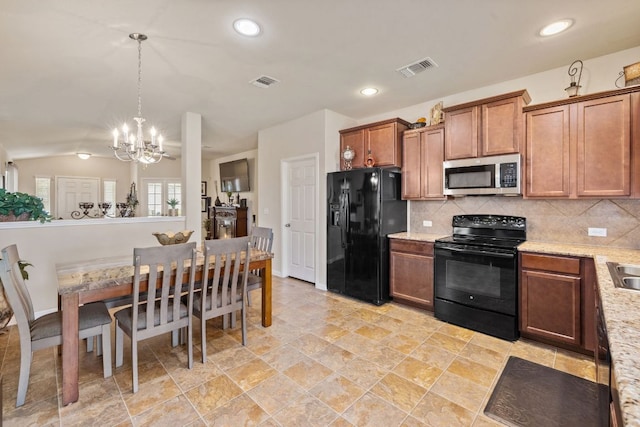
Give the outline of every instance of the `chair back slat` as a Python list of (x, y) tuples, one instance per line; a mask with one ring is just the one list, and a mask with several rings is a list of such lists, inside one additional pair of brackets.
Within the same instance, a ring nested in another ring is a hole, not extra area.
[[(254, 227), (251, 229), (250, 242), (251, 247), (262, 251), (271, 252), (272, 248), (273, 240), (273, 232), (271, 228), (263, 227)], [(251, 273), (255, 275), (260, 275), (260, 270), (252, 270)]]

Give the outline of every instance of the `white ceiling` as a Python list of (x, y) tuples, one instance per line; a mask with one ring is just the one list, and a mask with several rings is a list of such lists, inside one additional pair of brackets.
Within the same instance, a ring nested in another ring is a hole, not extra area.
[[(110, 156), (111, 129), (128, 119), (130, 127), (137, 108), (137, 43), (127, 37), (132, 32), (142, 32), (150, 38), (142, 45), (142, 115), (162, 131), (172, 154), (180, 153), (180, 118), (186, 110), (203, 115), (202, 141), (204, 158), (213, 158), (257, 148), (257, 131), (324, 108), (358, 119), (437, 98), (558, 67), (640, 45), (640, 0), (328, 0), (318, 1), (296, 0), (0, 0), (0, 140), (11, 160), (84, 152)], [(238, 36), (231, 24), (238, 17), (254, 18), (264, 30), (260, 38)], [(540, 28), (553, 20), (570, 17), (576, 22), (567, 33), (543, 39), (537, 35)], [(426, 57), (432, 58), (439, 66), (407, 79), (395, 69)], [(247, 83), (264, 74), (281, 82), (265, 90)], [(364, 86), (376, 86), (381, 93), (368, 99), (358, 93)]]

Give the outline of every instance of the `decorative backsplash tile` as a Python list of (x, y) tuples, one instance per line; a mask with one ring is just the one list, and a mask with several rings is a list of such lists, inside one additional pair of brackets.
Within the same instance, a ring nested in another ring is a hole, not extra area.
[[(453, 215), (472, 214), (487, 214), (521, 216), (527, 218), (527, 239), (531, 241), (582, 244), (636, 249), (640, 249), (640, 200), (632, 199), (547, 200), (526, 200), (519, 197), (505, 197), (470, 196), (440, 201), (410, 201), (410, 231), (439, 234), (450, 234), (452, 230), (451, 221)], [(588, 236), (587, 231), (590, 227), (607, 229), (607, 237)], [(433, 227), (422, 226), (424, 220), (432, 221)]]

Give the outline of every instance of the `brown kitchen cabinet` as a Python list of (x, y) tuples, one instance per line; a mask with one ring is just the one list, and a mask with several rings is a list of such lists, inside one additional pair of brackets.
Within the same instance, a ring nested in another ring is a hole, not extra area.
[(524, 128), (523, 107), (529, 103), (531, 99), (526, 89), (450, 107), (443, 109), (445, 113), (445, 159), (448, 160), (489, 156), (516, 153), (521, 152), (522, 134)]
[(434, 244), (430, 242), (392, 238), (390, 242), (390, 294), (394, 301), (404, 304), (428, 310), (433, 311), (434, 288), (433, 282), (434, 263), (433, 265)]
[(594, 328), (594, 313), (595, 300), (593, 290), (593, 280), (595, 280), (595, 268), (591, 259), (523, 252), (520, 255), (520, 281), (519, 285), (520, 299), (519, 305), (520, 323), (520, 332), (524, 337), (583, 352), (593, 352), (595, 343)]
[(638, 93), (629, 93), (630, 89), (599, 93), (524, 108), (526, 125), (525, 146), (525, 197), (537, 198), (628, 197), (634, 194), (640, 195), (639, 175), (640, 157), (635, 153), (640, 145), (640, 135), (631, 132), (632, 126), (636, 126), (633, 113), (639, 109)]
[[(347, 129), (340, 130), (340, 155), (348, 145), (354, 150), (355, 155), (352, 161), (352, 168), (365, 168), (367, 157), (370, 153), (374, 160), (374, 166), (383, 167), (396, 167), (400, 168), (402, 164), (401, 146), (402, 134), (408, 127), (410, 123), (398, 118), (382, 121)], [(340, 157), (340, 166), (341, 170), (345, 170), (345, 165), (344, 160)]]
[(444, 125), (436, 125), (418, 129), (405, 131), (403, 135), (402, 156), (402, 198), (406, 200), (444, 199), (443, 190), (444, 133)]

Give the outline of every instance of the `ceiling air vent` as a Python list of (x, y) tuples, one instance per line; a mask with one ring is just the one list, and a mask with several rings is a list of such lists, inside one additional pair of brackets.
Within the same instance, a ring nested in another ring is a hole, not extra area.
[(276, 79), (268, 76), (262, 76), (260, 77), (248, 82), (255, 86), (262, 88), (267, 88), (279, 82), (280, 81)]
[(408, 65), (398, 68), (400, 69), (395, 70), (399, 72), (405, 77), (411, 77), (432, 67), (437, 67), (438, 65), (430, 58), (428, 57)]

